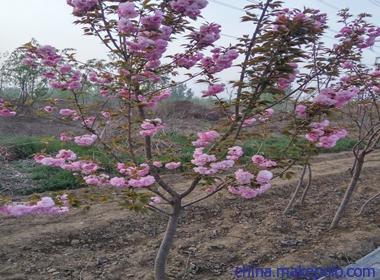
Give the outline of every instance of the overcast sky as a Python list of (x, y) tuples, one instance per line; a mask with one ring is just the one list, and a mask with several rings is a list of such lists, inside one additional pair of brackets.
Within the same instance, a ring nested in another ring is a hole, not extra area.
[[(42, 44), (50, 44), (60, 49), (70, 47), (78, 50), (79, 59), (84, 60), (92, 58), (105, 58), (107, 50), (100, 43), (95, 37), (83, 36), (80, 26), (73, 25), (72, 23), (75, 19), (71, 13), (71, 8), (66, 4), (66, 0), (0, 0), (1, 5), (0, 14), (0, 53), (13, 50), (24, 43), (30, 41), (31, 38), (35, 38)], [(249, 4), (249, 0), (209, 0), (209, 4), (204, 11), (204, 17), (210, 22), (216, 22), (222, 25), (222, 33), (227, 36), (224, 36), (217, 42), (222, 46), (234, 41), (234, 39), (228, 36), (238, 36), (251, 33), (249, 25), (241, 25), (240, 18), (244, 12), (240, 9)], [(330, 26), (332, 30), (340, 29), (335, 23), (337, 8), (343, 8), (348, 7), (354, 15), (363, 12), (369, 13), (373, 15), (372, 22), (380, 27), (380, 5), (375, 4), (377, 0), (309, 0), (305, 1), (295, 0), (286, 0), (285, 2), (288, 7), (300, 7), (306, 6), (319, 9), (328, 14)], [(374, 49), (366, 53), (365, 58), (365, 64), (373, 64), (377, 56), (380, 56), (380, 41)], [(334, 33), (330, 30), (326, 41), (332, 44)], [(235, 74), (231, 72), (226, 74), (229, 79)], [(224, 3), (228, 5), (221, 5)]]

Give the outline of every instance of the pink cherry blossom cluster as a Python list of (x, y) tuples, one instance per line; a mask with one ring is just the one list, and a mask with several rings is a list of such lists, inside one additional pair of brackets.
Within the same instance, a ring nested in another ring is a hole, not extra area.
[(177, 169), (181, 166), (181, 162), (170, 162), (165, 164), (165, 168), (169, 170), (173, 170)]
[(129, 186), (136, 188), (143, 188), (148, 187), (154, 184), (155, 183), (155, 179), (153, 176), (149, 175), (147, 176), (142, 177), (135, 179), (130, 179), (128, 182)]
[(191, 143), (196, 147), (205, 147), (207, 146), (216, 140), (220, 135), (217, 131), (207, 131), (205, 132), (201, 132), (197, 133), (198, 139)]
[(277, 85), (279, 89), (284, 90), (288, 88), (293, 82), (296, 78), (296, 76), (299, 71), (297, 70), (298, 66), (296, 63), (289, 63), (287, 64), (292, 70), (292, 72), (290, 73), (286, 73), (286, 74), (281, 76), (277, 81)]
[[(251, 199), (257, 196), (262, 194), (271, 188), (271, 181), (274, 175), (270, 171), (266, 170), (262, 170), (258, 172), (255, 182), (252, 182), (255, 177), (252, 173), (242, 170), (244, 169), (240, 169), (235, 172), (235, 178), (239, 186), (229, 186), (228, 191), (233, 194), (238, 195), (246, 199)], [(252, 184), (259, 185), (259, 188), (251, 188)]]
[(170, 6), (171, 6), (173, 10), (186, 16), (194, 20), (201, 14), (201, 10), (205, 8), (208, 4), (208, 0), (174, 0), (170, 2)]
[(219, 24), (211, 23), (209, 24), (203, 24), (197, 32), (193, 32), (190, 36), (193, 40), (195, 40), (198, 47), (200, 48), (204, 48), (210, 46), (219, 39), (220, 39), (221, 26)]
[(69, 211), (67, 195), (61, 195), (60, 199), (64, 206), (57, 206), (54, 200), (50, 197), (42, 197), (38, 202), (34, 204), (30, 203), (14, 203), (6, 205), (0, 207), (0, 214), (6, 216), (17, 217), (30, 215), (49, 214), (61, 214), (65, 213)]
[(217, 162), (217, 159), (215, 155), (209, 155), (203, 152), (204, 148), (196, 148), (193, 155), (193, 160), (191, 161), (195, 166), (194, 171), (199, 174), (206, 175), (210, 175), (215, 174), (222, 171), (225, 171), (231, 168), (235, 165), (235, 161), (231, 159), (224, 160)]
[(276, 162), (265, 158), (264, 156), (260, 155), (253, 155), (251, 159), (253, 164), (259, 167), (260, 168), (265, 168), (263, 169), (275, 167), (277, 166), (277, 164)]
[(371, 47), (375, 44), (376, 40), (380, 35), (380, 27), (366, 26), (361, 25), (357, 22), (351, 22), (341, 29), (335, 37), (340, 39), (342, 42), (346, 42), (353, 43), (360, 49), (365, 49)]
[(225, 84), (212, 84), (208, 87), (207, 91), (206, 91), (201, 92), (203, 93), (202, 97), (215, 96), (220, 93), (224, 91), (225, 87)]
[[(64, 108), (59, 110), (58, 114), (64, 118), (71, 118), (71, 120), (76, 121), (80, 119), (81, 118), (77, 111), (68, 108)], [(46, 108), (45, 106), (45, 111), (47, 111)], [(50, 109), (49, 107), (48, 110)], [(52, 109), (51, 112), (53, 111)]]
[(329, 88), (322, 89), (319, 95), (315, 97), (314, 102), (314, 103), (325, 106), (332, 106), (337, 108), (341, 108), (344, 106), (358, 94), (359, 90), (358, 88), (354, 87), (350, 89), (344, 90), (345, 89), (339, 90), (335, 90), (335, 89), (331, 87)]
[(338, 140), (339, 140), (346, 137), (348, 132), (344, 129), (337, 129), (331, 128), (329, 127), (330, 123), (327, 119), (319, 123), (315, 122), (310, 125), (311, 131), (305, 135), (305, 138), (309, 141), (313, 143), (315, 143), (316, 147), (327, 148), (331, 148), (335, 146)]
[(302, 104), (298, 104), (295, 109), (295, 111), (297, 118), (303, 119), (307, 118), (307, 111), (308, 107), (306, 105)]
[[(41, 59), (42, 64), (46, 66), (54, 67), (58, 65), (58, 64), (62, 59), (62, 58), (58, 53), (57, 55), (57, 50), (53, 47), (49, 45), (45, 45), (38, 48), (35, 53), (38, 58)], [(29, 56), (31, 58), (33, 57), (30, 53)], [(46, 78), (46, 73), (45, 76)]]
[(196, 65), (204, 56), (202, 53), (198, 52), (196, 54), (192, 55), (180, 54), (176, 54), (174, 57), (174, 61), (177, 66), (189, 69)]
[(315, 32), (321, 32), (322, 28), (326, 26), (327, 20), (327, 15), (324, 13), (320, 13), (320, 10), (314, 9), (308, 9), (307, 11), (301, 12), (297, 9), (290, 9), (286, 8), (277, 13), (277, 17), (275, 20), (273, 28), (274, 31), (282, 31), (286, 32), (295, 25), (301, 25), (305, 27), (310, 29)]
[[(148, 62), (145, 67), (145, 69), (155, 69), (159, 67), (161, 63), (160, 60), (162, 56), (166, 51), (172, 33), (172, 29), (170, 26), (162, 25), (164, 18), (163, 12), (159, 10), (155, 10), (150, 14), (141, 16), (140, 20), (141, 26), (137, 26), (134, 22), (130, 20), (131, 16), (135, 17), (137, 14), (133, 3), (120, 3), (119, 8), (119, 13), (120, 19), (118, 25), (120, 33), (137, 33), (131, 40), (126, 42), (129, 52), (130, 52), (147, 60)], [(156, 80), (157, 76), (152, 73), (145, 73), (145, 77), (140, 77)]]
[(47, 69), (42, 75), (48, 80), (50, 87), (55, 89), (66, 90), (80, 90), (82, 87), (82, 80), (83, 76), (81, 72), (74, 70), (72, 66), (63, 62), (62, 56), (58, 54), (56, 49), (54, 47), (47, 45), (33, 49), (29, 50), (27, 55), (23, 62), (27, 65), (32, 67), (36, 65), (39, 60)]
[(152, 136), (156, 134), (158, 132), (165, 127), (165, 126), (160, 118), (155, 118), (157, 119), (145, 119), (143, 123), (141, 124), (141, 128), (140, 135), (143, 136)]
[(214, 74), (222, 71), (228, 68), (232, 67), (232, 63), (239, 55), (237, 51), (233, 49), (230, 49), (223, 52), (220, 48), (216, 48), (211, 51), (212, 52), (212, 56), (210, 57), (206, 57), (202, 59), (201, 63), (205, 71), (210, 74)]
[(155, 180), (153, 176), (149, 175), (150, 171), (149, 165), (145, 164), (141, 164), (140, 166), (132, 166), (126, 167), (126, 165), (120, 162), (117, 166), (118, 171), (125, 176), (129, 177), (128, 179), (121, 177), (115, 177), (110, 180), (111, 185), (115, 187), (128, 187), (128, 186), (136, 188), (141, 188), (148, 187), (155, 183)]
[(127, 166), (123, 163), (117, 163), (117, 169), (120, 173), (126, 177), (114, 177), (110, 179), (109, 183), (111, 186), (120, 188), (125, 187), (141, 188), (148, 187), (155, 183), (155, 180), (153, 176), (149, 175), (150, 169), (148, 164), (141, 164), (138, 166)]
[(82, 16), (86, 15), (89, 11), (93, 10), (99, 3), (99, 0), (67, 0), (67, 4), (73, 7), (73, 14), (76, 16)]
[(73, 152), (69, 150), (60, 150), (56, 156), (56, 157), (47, 156), (43, 155), (38, 155), (33, 158), (36, 162), (45, 166), (55, 167), (74, 172), (79, 172), (85, 175), (88, 175), (96, 172), (100, 168), (97, 164), (91, 161), (85, 160), (80, 160), (76, 161), (77, 155)]
[(254, 179), (254, 175), (247, 171), (245, 171), (242, 169), (238, 169), (235, 173), (235, 177), (237, 182), (242, 185), (246, 185), (250, 184), (253, 179)]
[(273, 115), (274, 114), (274, 110), (271, 108), (267, 108), (269, 109), (266, 109), (261, 113), (257, 115), (256, 116), (257, 119), (261, 122), (265, 122), (269, 120)]
[(77, 145), (82, 146), (92, 146), (98, 138), (98, 136), (94, 134), (87, 134), (83, 135), (74, 137), (74, 141)]
[(16, 112), (6, 107), (5, 102), (1, 97), (0, 100), (0, 117), (8, 117), (15, 116), (16, 114)]
[(228, 148), (227, 159), (230, 160), (236, 161), (240, 159), (244, 154), (243, 149), (239, 146), (233, 146), (235, 147)]
[(96, 175), (92, 174), (91, 175), (85, 176), (84, 175), (83, 179), (87, 185), (102, 187), (109, 186), (110, 184), (109, 176), (105, 174)]
[(168, 99), (171, 95), (171, 91), (170, 89), (166, 89), (154, 95), (149, 99), (141, 95), (138, 96), (138, 101), (139, 101), (141, 105), (146, 106), (150, 108), (155, 108), (159, 102), (164, 101), (162, 100)]

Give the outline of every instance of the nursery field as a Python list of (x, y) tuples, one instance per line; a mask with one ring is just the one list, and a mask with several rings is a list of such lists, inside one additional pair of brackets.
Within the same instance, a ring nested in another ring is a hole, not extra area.
[[(313, 167), (314, 177), (312, 185), (304, 206), (297, 206), (289, 216), (282, 213), (296, 184), (296, 180), (290, 180), (285, 183), (276, 182), (271, 190), (259, 199), (251, 201), (234, 197), (225, 193), (211, 201), (190, 208), (182, 217), (168, 266), (169, 279), (234, 279), (234, 268), (244, 265), (263, 267), (288, 267), (301, 265), (316, 267), (344, 266), (353, 262), (377, 248), (380, 244), (380, 235), (379, 204), (375, 204), (367, 208), (363, 215), (358, 216), (358, 211), (363, 202), (376, 192), (380, 178), (380, 166), (375, 160), (380, 157), (380, 152), (373, 153), (366, 162), (359, 189), (355, 195), (339, 228), (331, 231), (327, 230), (329, 224), (348, 182), (347, 172), (352, 160), (351, 152), (322, 155), (314, 159)], [(31, 217), (1, 219), (0, 224), (0, 279), (153, 279), (151, 271), (155, 254), (167, 220), (161, 215), (150, 213), (136, 215), (122, 208), (115, 202), (101, 205), (94, 205), (88, 210), (83, 209), (73, 210), (67, 215), (56, 217)], [(168, 182), (182, 180), (178, 178), (168, 178)], [(75, 191), (79, 197), (84, 189)], [(294, 167), (294, 172), (300, 172), (300, 168)], [(185, 179), (182, 186), (188, 185)], [(200, 195), (200, 190), (193, 195)]]

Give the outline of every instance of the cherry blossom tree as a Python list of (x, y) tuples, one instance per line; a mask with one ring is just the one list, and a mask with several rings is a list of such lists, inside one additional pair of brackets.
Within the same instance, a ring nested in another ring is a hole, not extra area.
[[(373, 71), (362, 65), (353, 62), (346, 65), (347, 71), (347, 75), (342, 78), (342, 86), (348, 86), (355, 85), (359, 92), (356, 100), (350, 104), (346, 114), (354, 124), (355, 130), (357, 137), (357, 142), (353, 149), (354, 159), (353, 167), (351, 169), (351, 180), (347, 188), (344, 196), (329, 228), (335, 228), (338, 224), (342, 217), (352, 196), (356, 189), (359, 181), (366, 158), (370, 153), (374, 152), (380, 142), (380, 110), (379, 106), (380, 92), (380, 70)], [(362, 213), (367, 205), (372, 201), (377, 198), (380, 194), (376, 194), (363, 204), (360, 213)]]

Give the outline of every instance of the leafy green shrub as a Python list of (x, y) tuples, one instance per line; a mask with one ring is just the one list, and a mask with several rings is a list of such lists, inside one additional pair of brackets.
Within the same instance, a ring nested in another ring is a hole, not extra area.
[(34, 181), (34, 187), (24, 191), (24, 194), (28, 194), (36, 192), (55, 191), (71, 189), (75, 189), (84, 186), (79, 179), (73, 175), (70, 171), (63, 170), (61, 169), (44, 166), (34, 166), (31, 170), (30, 178)]

